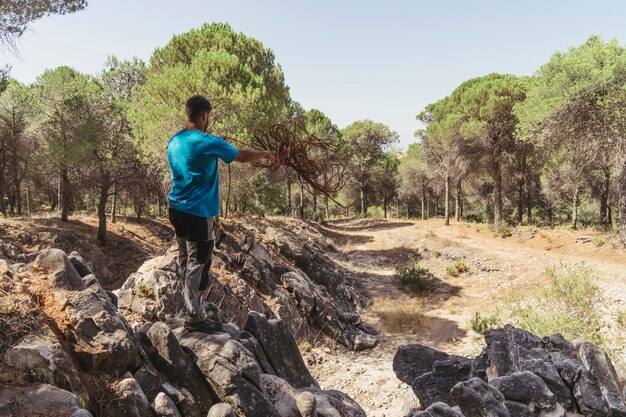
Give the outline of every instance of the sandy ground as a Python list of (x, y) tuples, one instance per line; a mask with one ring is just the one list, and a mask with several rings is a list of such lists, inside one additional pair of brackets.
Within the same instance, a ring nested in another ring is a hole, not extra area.
[[(402, 416), (415, 404), (410, 388), (399, 381), (392, 370), (393, 355), (401, 344), (422, 343), (450, 353), (471, 356), (479, 353), (483, 346), (482, 337), (470, 329), (469, 320), (475, 312), (489, 313), (493, 311), (514, 288), (522, 294), (550, 284), (544, 272), (547, 266), (584, 262), (597, 273), (607, 309), (605, 314), (614, 319), (618, 311), (626, 309), (626, 256), (614, 236), (593, 231), (549, 230), (518, 227), (509, 238), (495, 237), (486, 225), (458, 223), (445, 227), (441, 218), (424, 221), (376, 220), (334, 221), (326, 225), (329, 235), (342, 250), (337, 260), (356, 274), (370, 293), (371, 304), (363, 313), (363, 319), (380, 330), (380, 345), (373, 350), (360, 353), (315, 346), (308, 355), (312, 372), (322, 386), (343, 391), (355, 398), (370, 416)], [(425, 298), (411, 297), (399, 291), (393, 281), (395, 265), (419, 253), (423, 256), (421, 262), (441, 281), (435, 294)], [(416, 334), (391, 332), (380, 322), (376, 310), (388, 303), (397, 303), (424, 314)], [(454, 277), (446, 273), (446, 267), (460, 257), (469, 268), (467, 273)]]

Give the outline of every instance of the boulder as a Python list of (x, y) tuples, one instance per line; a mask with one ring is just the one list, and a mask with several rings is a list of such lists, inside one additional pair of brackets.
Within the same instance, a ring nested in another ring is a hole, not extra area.
[(286, 325), (282, 320), (269, 320), (262, 314), (255, 312), (250, 312), (245, 326), (245, 330), (251, 333), (257, 339), (261, 346), (269, 363), (276, 373), (276, 375), (284, 379), (296, 388), (302, 388), (312, 386), (319, 387), (307, 368), (296, 344), (295, 340)]
[(155, 398), (152, 404), (152, 409), (154, 413), (157, 417), (181, 417), (181, 415), (176, 407), (174, 403), (166, 394), (161, 392)]
[(150, 404), (137, 381), (133, 378), (125, 378), (117, 383), (114, 388), (118, 397), (120, 400), (120, 407), (123, 409), (125, 417), (155, 417), (151, 409)]
[(494, 387), (488, 384), (480, 378), (473, 378), (467, 381), (459, 383), (453, 387), (450, 393), (451, 399), (460, 407), (465, 417), (510, 417), (510, 414), (504, 403), (505, 399), (503, 395)]
[(454, 403), (450, 396), (450, 391), (454, 386), (460, 382), (468, 380), (470, 376), (472, 361), (469, 359), (457, 356), (450, 356), (447, 360), (434, 361), (432, 371), (417, 377), (411, 385), (414, 392), (418, 398), (422, 407), (427, 407), (436, 402), (441, 402)]
[(65, 390), (46, 384), (37, 383), (31, 385), (19, 387), (12, 387), (0, 385), (0, 415), (5, 416), (10, 416), (15, 414), (24, 415), (54, 411), (61, 412), (67, 412), (69, 415), (82, 408), (80, 399), (75, 395)]
[(447, 404), (442, 402), (437, 402), (432, 404), (427, 408), (423, 411), (419, 411), (413, 412), (404, 417), (464, 417), (461, 411), (456, 407), (451, 407)]
[(504, 376), (493, 379), (490, 383), (508, 400), (514, 401), (535, 407), (543, 411), (551, 412), (556, 410), (558, 405), (556, 397), (548, 388), (541, 378), (529, 371), (514, 373), (508, 376)]
[(83, 407), (89, 403), (89, 397), (83, 385), (78, 372), (58, 342), (45, 335), (30, 334), (21, 339), (18, 343), (7, 350), (4, 360), (6, 364), (19, 371), (28, 374), (29, 380), (53, 385), (73, 393), (79, 398)]
[(392, 366), (396, 377), (410, 386), (416, 378), (424, 374), (432, 371), (432, 367), (435, 361), (445, 360), (450, 357), (447, 353), (419, 344), (413, 344), (409, 345), (403, 345), (398, 348), (394, 357)]
[(68, 257), (73, 266), (80, 276), (82, 278), (90, 274), (94, 274), (92, 267), (89, 264), (77, 251), (72, 251)]
[(5, 277), (11, 279), (14, 277), (14, 271), (11, 265), (5, 260), (1, 258), (0, 259), (0, 277)]
[(209, 411), (207, 417), (237, 417), (231, 405), (227, 403), (218, 403), (213, 406)]
[(40, 268), (50, 274), (49, 277), (54, 285), (57, 285), (66, 288), (76, 290), (84, 290), (85, 286), (80, 276), (65, 253), (60, 249), (53, 248), (44, 251), (38, 255), (35, 261), (35, 266)]

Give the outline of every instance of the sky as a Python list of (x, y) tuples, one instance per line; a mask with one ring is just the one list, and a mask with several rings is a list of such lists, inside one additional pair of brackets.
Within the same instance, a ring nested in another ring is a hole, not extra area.
[(556, 52), (581, 44), (594, 33), (606, 40), (617, 38), (623, 45), (626, 41), (626, 1), (586, 1), (570, 0), (514, 1), (390, 0), (386, 1), (318, 0), (314, 1), (294, 0), (176, 0), (90, 0), (86, 10), (70, 15), (46, 17), (34, 22), (18, 43), (18, 55), (5, 51), (0, 58), (12, 65), (12, 76), (24, 83), (31, 83), (46, 69), (66, 64), (89, 74), (98, 74), (109, 54), (124, 58), (138, 57), (147, 61), (155, 48), (165, 46), (173, 35), (183, 33), (206, 22), (226, 22), (236, 31), (258, 39), (275, 53), (276, 59), (282, 68), (293, 99), (299, 101), (306, 109), (315, 108), (323, 111), (340, 129), (357, 120), (368, 119), (387, 124), (400, 135), (399, 149), (405, 148), (414, 141), (414, 131), (420, 127), (415, 118), (426, 105), (448, 95), (464, 80), (494, 72), (531, 75)]

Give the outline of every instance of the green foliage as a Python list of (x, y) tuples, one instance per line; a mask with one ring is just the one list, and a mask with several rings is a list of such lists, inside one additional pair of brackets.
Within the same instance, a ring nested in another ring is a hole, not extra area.
[(458, 276), (468, 271), (469, 271), (469, 269), (465, 264), (463, 260), (456, 260), (450, 265), (446, 268), (446, 271), (449, 275), (454, 276)]
[(593, 242), (595, 247), (600, 247), (604, 245), (605, 243), (602, 238), (601, 238), (597, 236), (593, 238)]
[(380, 206), (371, 206), (367, 208), (367, 210), (366, 217), (373, 218), (383, 218), (383, 208)]
[(625, 328), (626, 328), (626, 309), (624, 310), (620, 310), (617, 314), (617, 323), (621, 326)]
[(287, 106), (289, 95), (281, 68), (275, 61), (273, 52), (265, 47), (257, 40), (235, 32), (227, 24), (205, 24), (200, 28), (175, 37), (163, 48), (157, 49), (151, 58), (146, 83), (136, 90), (130, 116), (137, 139), (146, 154), (158, 160), (162, 160), (162, 150), (169, 138), (184, 126), (186, 119), (184, 105), (189, 96), (199, 94), (208, 97), (213, 104), (212, 120), (210, 128), (212, 133), (245, 139), (257, 129), (263, 130), (278, 121)]
[(512, 236), (512, 234), (513, 228), (510, 226), (506, 224), (499, 224), (497, 227), (493, 228), (493, 236), (496, 237), (507, 238)]
[(470, 328), (477, 333), (482, 334), (487, 330), (493, 329), (499, 327), (501, 324), (501, 315), (498, 309), (495, 313), (484, 315), (476, 311), (470, 320)]
[(145, 284), (141, 284), (133, 288), (133, 296), (155, 300), (155, 296), (154, 291), (152, 287)]
[(410, 294), (422, 294), (432, 292), (436, 285), (436, 280), (432, 273), (426, 268), (420, 266), (418, 257), (410, 257), (407, 262), (396, 267), (394, 275), (394, 280), (399, 288), (403, 291)]
[(601, 332), (602, 325), (601, 316), (598, 308), (600, 301), (601, 290), (596, 283), (596, 278), (591, 268), (583, 264), (576, 264), (547, 268), (546, 275), (551, 281), (551, 285), (528, 300), (515, 302), (511, 306), (511, 316), (514, 324), (539, 336), (545, 336), (560, 332), (567, 339), (572, 340), (583, 339), (599, 345), (604, 342)]

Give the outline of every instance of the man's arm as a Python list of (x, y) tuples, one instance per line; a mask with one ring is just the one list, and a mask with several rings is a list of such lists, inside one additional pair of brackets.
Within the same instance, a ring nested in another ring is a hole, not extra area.
[(255, 162), (261, 159), (265, 159), (272, 162), (276, 162), (276, 156), (272, 152), (263, 150), (247, 150), (239, 149), (237, 155), (235, 159), (236, 162), (246, 163), (250, 163)]

